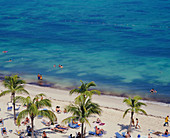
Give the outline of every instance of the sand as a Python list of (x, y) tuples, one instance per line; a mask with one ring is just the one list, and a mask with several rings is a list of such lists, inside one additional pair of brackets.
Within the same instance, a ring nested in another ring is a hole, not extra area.
[[(94, 115), (89, 118), (89, 122), (91, 123), (91, 126), (86, 125), (87, 137), (96, 137), (88, 135), (88, 131), (94, 131), (94, 127), (96, 124), (92, 122), (94, 121), (99, 117), (106, 125), (97, 127), (102, 128), (107, 132), (101, 137), (107, 138), (111, 138), (115, 137), (115, 132), (120, 132), (118, 133), (126, 132), (130, 121), (130, 112), (123, 120), (123, 115), (124, 111), (128, 108), (123, 102), (124, 98), (120, 97), (109, 96), (101, 95), (102, 96), (93, 95), (92, 101), (97, 103), (101, 106), (102, 112), (101, 116)], [(156, 131), (164, 132), (168, 128), (170, 132), (170, 127), (166, 127), (163, 126), (166, 115), (170, 115), (170, 105), (156, 102), (142, 101), (146, 103), (147, 107), (142, 108), (149, 114), (147, 116), (140, 114), (135, 114), (134, 118), (138, 118), (140, 123), (141, 129), (135, 129), (133, 126), (131, 134), (133, 138), (136, 138), (138, 134), (143, 136), (147, 136), (149, 132)], [(46, 94), (48, 98), (52, 100), (52, 108), (53, 110), (58, 104), (61, 108), (62, 111), (65, 106), (74, 101), (76, 95), (74, 94), (70, 96), (69, 91), (65, 90), (61, 90), (47, 87), (43, 87), (32, 85), (26, 84), (25, 89), (30, 93), (31, 97), (35, 96), (37, 94), (42, 93)], [(6, 127), (8, 131), (13, 129), (12, 133), (8, 132), (9, 138), (16, 138), (19, 137), (13, 133), (17, 130), (21, 130), (26, 128), (26, 126), (22, 125), (19, 127), (15, 126), (13, 122), (13, 111), (7, 111), (7, 104), (10, 100), (10, 95), (5, 95), (7, 96), (0, 97), (0, 105), (1, 109), (0, 114), (0, 118), (4, 118), (4, 127)], [(64, 134), (57, 132), (52, 132), (49, 128), (45, 126), (41, 123), (42, 119), (35, 118), (35, 129), (38, 133), (38, 137), (41, 137), (43, 131), (46, 131), (48, 137), (53, 138), (66, 138), (72, 133), (74, 137), (78, 131), (79, 133), (81, 129), (71, 129), (70, 127), (66, 134)], [(65, 118), (70, 116), (71, 114), (68, 113), (66, 114), (63, 113), (59, 114), (55, 113), (58, 119), (59, 124)], [(5, 90), (5, 89), (0, 81), (0, 90)], [(151, 133), (151, 136), (154, 138), (159, 137)], [(25, 109), (21, 106), (20, 110), (17, 113)], [(27, 95), (22, 95), (25, 96)]]

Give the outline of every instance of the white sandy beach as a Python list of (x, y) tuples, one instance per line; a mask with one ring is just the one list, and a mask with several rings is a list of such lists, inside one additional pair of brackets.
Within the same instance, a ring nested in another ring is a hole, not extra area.
[[(92, 101), (95, 102), (99, 103), (103, 111), (102, 112), (101, 116), (99, 118), (106, 124), (103, 126), (98, 126), (108, 132), (101, 137), (108, 138), (115, 137), (115, 132), (121, 132), (119, 133), (126, 132), (126, 131), (130, 122), (130, 112), (123, 120), (123, 114), (124, 112), (127, 108), (127, 106), (122, 102), (124, 98), (119, 97), (107, 96), (102, 95), (100, 96), (94, 95)], [(148, 116), (143, 115), (139, 114), (135, 114), (135, 118), (138, 118), (140, 123), (141, 129), (137, 129), (133, 128), (133, 130), (131, 134), (133, 138), (136, 138), (138, 134), (145, 136), (152, 131), (157, 131), (164, 132), (167, 128), (170, 132), (170, 125), (169, 127), (165, 127), (163, 126), (164, 122), (164, 118), (168, 115), (170, 115), (170, 105), (158, 103), (154, 103), (146, 101), (142, 101), (147, 103), (147, 107), (143, 107), (143, 108), (148, 114)], [(63, 110), (65, 106), (74, 101), (75, 95), (70, 96), (69, 91), (56, 89), (47, 87), (43, 87), (32, 85), (26, 84), (25, 89), (29, 92), (31, 96), (33, 96), (37, 94), (42, 93), (46, 94), (48, 98), (52, 100), (52, 105), (54, 109), (58, 104), (61, 108), (61, 110)], [(7, 111), (7, 104), (10, 100), (10, 95), (5, 95), (7, 96), (0, 97), (0, 107), (1, 109), (0, 114), (0, 118), (4, 118), (4, 127), (6, 127), (7, 131), (12, 130), (14, 131), (12, 133), (8, 132), (10, 138), (17, 138), (18, 136), (14, 134), (15, 130), (19, 130), (24, 129), (27, 127), (23, 125), (19, 127), (15, 126), (13, 122), (13, 111)], [(35, 123), (35, 130), (39, 130), (39, 131), (41, 135), (43, 131), (46, 131), (48, 137), (51, 138), (67, 138), (72, 133), (74, 137), (76, 133), (76, 132), (80, 132), (80, 129), (71, 129), (70, 127), (66, 134), (64, 134), (57, 132), (53, 132), (41, 123), (41, 119), (36, 119), (34, 123)], [(88, 119), (91, 124), (91, 126), (86, 126), (87, 137), (96, 137), (88, 135), (88, 131), (94, 131), (94, 126), (97, 125), (91, 122), (95, 121), (98, 117), (99, 116), (92, 116), (92, 117)], [(58, 119), (58, 123), (59, 123), (65, 118), (71, 115), (69, 114), (63, 114), (65, 113), (58, 114), (56, 113)], [(2, 85), (2, 81), (0, 84), (0, 90), (5, 90), (5, 89)], [(154, 138), (158, 137), (157, 136), (153, 134), (150, 135)], [(23, 107), (21, 107), (21, 108), (18, 112), (22, 111)], [(1, 134), (0, 137), (2, 136)]]

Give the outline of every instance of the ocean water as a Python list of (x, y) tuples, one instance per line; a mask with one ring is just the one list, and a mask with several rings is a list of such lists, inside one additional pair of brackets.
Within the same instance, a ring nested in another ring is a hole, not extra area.
[[(39, 72), (43, 75), (43, 79), (67, 87), (80, 85), (80, 80), (86, 82), (95, 81), (97, 85), (97, 89), (99, 89), (106, 93), (122, 95), (140, 95), (146, 98), (154, 99), (166, 102), (170, 102), (170, 13), (170, 0), (156, 0), (152, 1), (146, 0), (91, 0), (29, 0), (0, 0), (0, 73), (18, 73), (26, 79), (37, 80), (36, 76)], [(151, 88), (157, 89), (158, 94), (149, 94)], [(63, 69), (58, 68), (59, 64), (63, 65)], [(12, 62), (4, 62), (10, 59), (12, 59)], [(9, 53), (1, 53), (6, 50)], [(52, 66), (56, 64), (56, 69)]]

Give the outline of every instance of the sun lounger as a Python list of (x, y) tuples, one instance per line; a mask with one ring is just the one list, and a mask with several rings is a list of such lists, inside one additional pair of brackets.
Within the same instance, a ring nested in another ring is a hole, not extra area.
[(15, 106), (15, 110), (18, 111), (20, 108), (20, 106)]
[(170, 134), (166, 135), (162, 134), (162, 137), (170, 137)]
[(64, 131), (60, 129), (56, 129), (58, 128), (54, 129), (51, 129), (52, 131), (57, 132), (63, 133), (67, 133), (64, 129)]
[(117, 132), (115, 133), (116, 137), (117, 138), (124, 138), (122, 135)]
[(52, 124), (48, 124), (44, 121), (42, 121), (40, 122), (46, 126), (50, 126)]
[(125, 137), (126, 133), (127, 132), (122, 132), (122, 136)]
[(77, 124), (70, 123), (67, 125), (71, 128), (78, 128), (81, 127)]
[(61, 125), (61, 128), (58, 128), (59, 124), (58, 124), (54, 127), (60, 129), (68, 130), (68, 128), (63, 128)]
[(89, 131), (89, 135), (91, 135), (102, 136), (103, 134), (104, 133), (96, 134), (96, 132), (90, 131)]
[(12, 105), (11, 107), (7, 107), (7, 111), (12, 111)]
[[(3, 128), (1, 128), (1, 133), (3, 137), (8, 137), (8, 134), (4, 134), (3, 132)], [(6, 127), (4, 127), (6, 131), (7, 133)]]

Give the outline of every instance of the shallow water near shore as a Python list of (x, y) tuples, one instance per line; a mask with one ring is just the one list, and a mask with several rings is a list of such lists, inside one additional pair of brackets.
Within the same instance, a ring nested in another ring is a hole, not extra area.
[[(95, 81), (97, 85), (97, 89), (101, 90), (105, 93), (113, 95), (140, 95), (145, 98), (166, 102), (170, 103), (170, 47), (170, 30), (169, 13), (170, 9), (168, 6), (170, 2), (162, 0), (150, 1), (145, 0), (140, 2), (131, 0), (127, 2), (126, 0), (119, 1), (105, 0), (93, 1), (76, 1), (71, 0), (67, 1), (64, 0), (60, 1), (21, 1), (15, 0), (11, 1), (7, 0), (2, 0), (0, 7), (0, 17), (1, 21), (0, 26), (0, 51), (8, 50), (8, 53), (0, 53), (0, 70), (3, 74), (5, 70), (9, 73), (18, 73), (26, 79), (36, 80), (36, 74), (41, 73), (46, 81), (69, 88), (80, 85), (80, 79), (86, 82)], [(159, 92), (156, 94), (150, 94), (149, 92), (152, 87)], [(58, 64), (61, 64), (65, 67), (62, 69), (58, 68)], [(10, 59), (12, 59), (12, 62), (4, 62)], [(56, 69), (52, 66), (56, 64)]]

